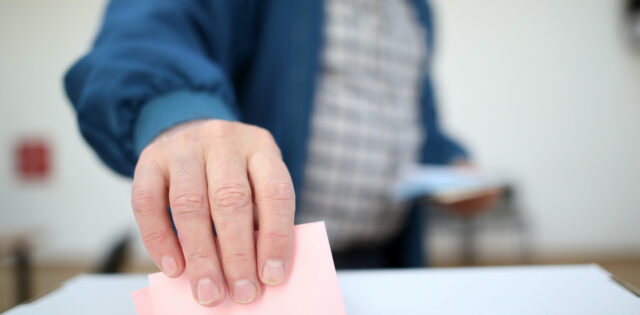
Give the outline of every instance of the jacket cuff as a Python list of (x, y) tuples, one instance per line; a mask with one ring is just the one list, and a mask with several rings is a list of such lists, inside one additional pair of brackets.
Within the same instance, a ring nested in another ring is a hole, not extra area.
[(168, 129), (183, 122), (200, 119), (217, 119), (233, 121), (238, 120), (238, 114), (226, 103), (219, 96), (205, 92), (184, 90), (180, 90), (152, 99), (144, 105), (142, 107), (134, 127), (134, 147), (136, 156), (139, 156), (145, 147), (156, 138), (159, 134)]

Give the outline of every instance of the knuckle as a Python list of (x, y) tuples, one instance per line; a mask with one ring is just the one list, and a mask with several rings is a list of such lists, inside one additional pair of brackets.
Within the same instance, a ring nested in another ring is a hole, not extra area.
[(279, 152), (276, 142), (272, 134), (266, 129), (259, 127), (254, 127), (253, 132), (253, 136), (257, 143), (257, 149)]
[(251, 193), (249, 189), (243, 185), (235, 184), (230, 184), (228, 185), (224, 185), (220, 187), (213, 192), (213, 202), (216, 207), (223, 208), (237, 208), (246, 207), (250, 205), (251, 201)]
[(248, 263), (253, 259), (252, 255), (247, 251), (233, 251), (225, 255), (225, 259), (227, 262), (227, 264), (238, 265), (240, 265)]
[(138, 159), (138, 164), (156, 163), (158, 156), (162, 155), (164, 148), (161, 139), (157, 138), (143, 148)]
[(208, 261), (214, 258), (212, 254), (206, 251), (202, 250), (198, 250), (190, 252), (187, 255), (187, 260), (190, 261), (199, 260), (203, 260)]
[(149, 160), (153, 155), (154, 157), (154, 150), (155, 144), (156, 143), (152, 142), (144, 148), (140, 154), (138, 161), (138, 164), (144, 163)]
[(166, 232), (151, 232), (147, 233), (143, 233), (142, 236), (143, 243), (148, 245), (165, 244), (168, 242), (169, 238), (169, 234)]
[(213, 135), (219, 137), (226, 137), (233, 134), (235, 127), (235, 123), (223, 120), (212, 120), (206, 123), (206, 129)]
[(279, 231), (267, 231), (264, 236), (267, 241), (272, 242), (287, 242), (292, 238), (292, 234), (290, 233), (283, 232)]
[(293, 188), (291, 184), (287, 182), (279, 182), (267, 181), (264, 185), (264, 198), (268, 200), (281, 201), (293, 201), (295, 198), (295, 193)]
[(132, 190), (131, 199), (131, 203), (134, 213), (143, 214), (153, 212), (157, 206), (157, 202), (154, 193), (148, 190), (138, 187), (134, 187)]
[(269, 142), (274, 141), (274, 139), (272, 135), (267, 129), (260, 127), (255, 126), (253, 130), (254, 130), (255, 136), (259, 139), (263, 141), (267, 141)]
[(206, 206), (206, 201), (204, 196), (200, 194), (196, 193), (184, 193), (178, 195), (174, 197), (171, 203), (172, 209), (176, 214), (181, 215), (193, 213), (200, 213), (202, 209)]

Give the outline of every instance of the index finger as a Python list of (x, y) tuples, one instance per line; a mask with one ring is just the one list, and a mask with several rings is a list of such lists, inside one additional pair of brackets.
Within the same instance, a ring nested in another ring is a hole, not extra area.
[(168, 205), (167, 196), (167, 182), (163, 170), (143, 157), (138, 164), (135, 171), (132, 188), (132, 207), (144, 244), (157, 266), (169, 277), (176, 277), (182, 274), (185, 266), (179, 242), (173, 230), (167, 209)]
[(248, 166), (257, 208), (259, 226), (257, 244), (257, 260), (259, 276), (262, 282), (269, 285), (276, 285), (284, 282), (289, 271), (294, 243), (293, 236), (295, 205), (295, 193), (291, 178), (285, 164), (276, 150), (266, 150), (253, 153), (248, 162)]

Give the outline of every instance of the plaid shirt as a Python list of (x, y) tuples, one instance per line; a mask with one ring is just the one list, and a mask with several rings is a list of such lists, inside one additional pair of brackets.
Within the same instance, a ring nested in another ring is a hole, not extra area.
[(386, 0), (326, 0), (325, 46), (312, 116), (311, 130), (304, 186), (297, 216), (297, 222), (325, 220), (333, 250), (339, 250), (363, 244), (379, 243), (398, 232), (406, 215), (406, 206), (390, 203), (386, 193), (402, 165), (417, 161), (419, 148), (424, 133), (419, 118), (419, 88), (424, 71), (426, 50), (422, 26), (417, 19), (414, 9), (408, 1)]

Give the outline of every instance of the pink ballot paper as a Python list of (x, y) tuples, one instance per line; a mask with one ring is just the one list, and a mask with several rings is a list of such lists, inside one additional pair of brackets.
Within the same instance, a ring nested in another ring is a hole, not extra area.
[(264, 286), (263, 294), (252, 303), (247, 305), (234, 304), (228, 295), (223, 303), (214, 307), (205, 307), (198, 304), (193, 298), (186, 273), (176, 279), (167, 278), (162, 272), (149, 275), (149, 286), (140, 290), (131, 292), (136, 310), (139, 315), (210, 314), (262, 314), (266, 315), (275, 314), (324, 314), (346, 314), (330, 249), (324, 222), (311, 223), (295, 226), (295, 246), (291, 270), (285, 283), (277, 286)]

